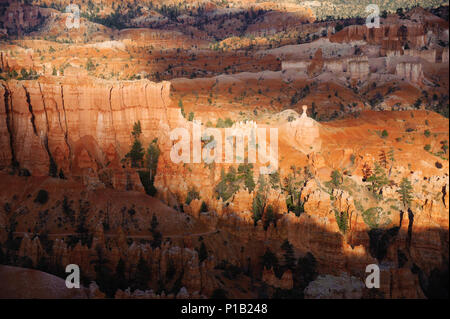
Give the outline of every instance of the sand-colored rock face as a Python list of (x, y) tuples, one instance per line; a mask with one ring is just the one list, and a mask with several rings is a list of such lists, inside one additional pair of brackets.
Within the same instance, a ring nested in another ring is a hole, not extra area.
[(423, 76), (422, 65), (418, 63), (410, 63), (405, 62), (397, 64), (396, 69), (396, 75), (402, 78), (412, 82), (415, 83), (419, 83), (423, 80)]
[(366, 57), (362, 57), (364, 58), (351, 59), (353, 60), (348, 61), (348, 68), (350, 75), (351, 79), (359, 79), (363, 80), (367, 78), (369, 74), (369, 65), (368, 61)]
[(135, 122), (141, 121), (143, 125), (142, 132), (142, 141), (146, 143), (159, 136), (161, 124), (167, 123), (167, 108), (169, 88), (168, 82), (157, 84), (147, 81), (116, 83), (85, 78), (78, 79), (69, 77), (62, 84), (54, 79), (20, 82), (13, 81), (3, 82), (1, 87), (2, 93), (0, 118), (3, 122), (1, 139), (2, 147), (0, 167), (5, 167), (15, 163), (22, 169), (26, 169), (34, 176), (48, 176), (51, 161), (56, 164), (58, 172), (62, 171), (64, 176), (84, 178), (91, 175), (95, 177), (104, 169), (111, 169), (113, 173), (113, 184), (122, 189), (125, 182), (119, 181), (131, 178), (134, 182), (136, 189), (142, 189), (135, 173), (123, 170), (120, 162), (128, 151), (132, 141), (130, 133)]
[(320, 129), (319, 131), (320, 124), (311, 118), (307, 116), (307, 106), (303, 106), (303, 111), (302, 115), (295, 120), (291, 122), (290, 121), (286, 127), (281, 127), (280, 135), (284, 138), (288, 140), (293, 146), (305, 154), (309, 154), (313, 152), (318, 152), (321, 148)]
[(449, 48), (447, 47), (445, 48), (444, 49), (442, 55), (442, 62), (444, 63), (448, 63), (449, 61)]
[(364, 25), (355, 25), (347, 27), (333, 35), (330, 40), (334, 42), (349, 42), (359, 40), (364, 40), (371, 44), (378, 44), (382, 46), (382, 50), (390, 50), (401, 49), (403, 41), (407, 40), (410, 43), (415, 47), (419, 48), (425, 45), (426, 36), (425, 33), (424, 26), (420, 24), (408, 24), (404, 25), (396, 24), (381, 25), (380, 28), (368, 28)]
[(419, 58), (431, 63), (435, 63), (436, 61), (436, 50), (404, 50), (404, 54), (408, 56), (418, 57)]

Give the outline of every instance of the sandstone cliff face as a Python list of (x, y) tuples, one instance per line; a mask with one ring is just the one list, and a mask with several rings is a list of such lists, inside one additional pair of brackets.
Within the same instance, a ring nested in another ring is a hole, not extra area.
[(355, 25), (349, 26), (331, 36), (329, 41), (336, 42), (348, 42), (360, 40), (364, 40), (369, 44), (374, 44), (381, 45), (381, 52), (385, 54), (387, 51), (394, 50), (399, 50), (402, 48), (403, 44), (407, 42), (415, 48), (420, 48), (424, 46), (426, 42), (426, 30), (423, 24), (415, 23), (410, 23), (402, 24), (395, 23), (391, 24), (381, 25), (380, 28), (368, 28), (364, 25)]
[(442, 55), (442, 62), (445, 63), (449, 63), (449, 48), (447, 47), (445, 48), (444, 49)]
[(353, 59), (349, 61), (348, 62), (348, 70), (352, 79), (359, 79), (363, 80), (367, 78), (369, 75), (369, 65), (367, 57), (360, 57), (362, 58)]
[(147, 143), (160, 135), (162, 125), (167, 122), (167, 111), (169, 84), (165, 82), (157, 84), (147, 81), (124, 82), (120, 83), (88, 79), (65, 78), (61, 83), (55, 77), (38, 81), (10, 81), (1, 83), (0, 118), (2, 122), (0, 139), (2, 147), (0, 159), (0, 167), (12, 166), (27, 170), (34, 176), (48, 176), (50, 165), (57, 166), (57, 172), (61, 172), (66, 176), (90, 183), (98, 182), (98, 176), (105, 171), (112, 171), (110, 183), (120, 189), (125, 189), (127, 179), (131, 179), (135, 189), (142, 189), (136, 174), (123, 168), (121, 161), (129, 150), (132, 142), (131, 133), (133, 124), (138, 121), (142, 121), (142, 142)]
[(406, 80), (411, 82), (420, 84), (422, 82), (423, 78), (422, 64), (418, 63), (414, 63), (402, 62), (403, 63), (398, 63), (396, 66), (396, 72), (395, 70), (396, 75)]
[(417, 57), (431, 63), (435, 63), (436, 61), (436, 50), (404, 50), (404, 55), (408, 56)]

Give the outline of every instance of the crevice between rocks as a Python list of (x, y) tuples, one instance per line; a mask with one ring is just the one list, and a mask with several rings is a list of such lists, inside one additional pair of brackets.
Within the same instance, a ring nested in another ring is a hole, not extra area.
[(12, 167), (16, 168), (20, 167), (16, 157), (14, 147), (14, 136), (12, 127), (13, 127), (13, 118), (12, 112), (13, 106), (12, 104), (11, 93), (7, 85), (2, 85), (5, 91), (4, 98), (5, 109), (6, 119), (6, 126), (9, 134), (9, 138), (11, 155), (11, 163)]
[(72, 152), (71, 147), (68, 140), (68, 127), (66, 109), (65, 110), (64, 94), (63, 85), (61, 85), (60, 88), (61, 90), (62, 106), (64, 114), (65, 125), (64, 134), (65, 141), (69, 151), (69, 165), (71, 165)]
[(35, 116), (33, 111), (33, 107), (32, 107), (30, 95), (28, 91), (24, 85), (22, 85), (22, 86), (24, 90), (26, 95), (26, 99), (28, 106), (29, 111), (31, 115), (30, 121), (32, 125), (33, 129), (35, 135), (38, 136), (38, 135), (35, 123)]

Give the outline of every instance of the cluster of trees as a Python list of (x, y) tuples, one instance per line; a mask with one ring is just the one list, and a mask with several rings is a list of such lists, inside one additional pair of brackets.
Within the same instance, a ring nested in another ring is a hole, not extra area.
[(349, 215), (348, 211), (340, 211), (336, 209), (334, 209), (335, 217), (338, 227), (342, 234), (344, 234), (347, 232), (349, 225)]
[(252, 204), (253, 218), (255, 225), (259, 220), (263, 220), (263, 226), (264, 230), (268, 230), (267, 229), (272, 222), (276, 227), (277, 213), (276, 208), (269, 204), (268, 203), (268, 195), (270, 188), (275, 189), (282, 189), (281, 184), (280, 177), (278, 172), (273, 172), (275, 173), (270, 174), (267, 181), (264, 175), (259, 175), (256, 192)]
[[(95, 278), (88, 278), (81, 274), (81, 283), (86, 286), (94, 279), (99, 286), (101, 291), (105, 293), (107, 297), (113, 297), (117, 289), (124, 289), (131, 287), (132, 290), (139, 289), (143, 290), (148, 289), (148, 284), (152, 278), (151, 269), (146, 260), (141, 258), (133, 271), (127, 274), (125, 262), (121, 257), (114, 270), (111, 266), (110, 260), (108, 260), (105, 248), (99, 245), (94, 247), (96, 253), (91, 262), (95, 271)], [(62, 265), (51, 261), (50, 257), (42, 256), (34, 266), (29, 257), (19, 257), (18, 254), (21, 239), (13, 236), (17, 226), (17, 222), (12, 218), (9, 225), (6, 228), (8, 235), (6, 242), (0, 245), (0, 264), (5, 264), (36, 269), (53, 274), (62, 278), (67, 276)], [(62, 213), (64, 218), (68, 218), (73, 225), (76, 220), (77, 224), (75, 228), (76, 235), (70, 236), (67, 240), (68, 247), (74, 247), (79, 240), (83, 245), (92, 246), (92, 235), (86, 226), (87, 217), (89, 213), (90, 206), (89, 202), (80, 200), (79, 203), (79, 211), (76, 213), (72, 207), (73, 203), (65, 196), (62, 201)], [(162, 235), (159, 229), (159, 223), (155, 214), (153, 214), (150, 224), (149, 230), (154, 239), (150, 242), (151, 248), (161, 247)], [(39, 236), (42, 246), (49, 256), (52, 256), (53, 241), (49, 239), (47, 232), (41, 232)], [(36, 203), (43, 204), (47, 203), (49, 198), (47, 191), (42, 189), (36, 195)], [(206, 248), (203, 244), (199, 252), (200, 259), (203, 260), (207, 258), (207, 253)], [(5, 203), (4, 209), (7, 213), (11, 211), (10, 205)]]
[[(378, 162), (375, 162), (373, 169), (365, 162), (362, 168), (363, 180), (366, 184), (367, 189), (377, 201), (383, 201), (382, 192), (384, 186), (391, 185), (395, 185), (395, 183), (389, 179), (395, 158), (394, 157), (394, 150), (390, 149), (387, 153), (384, 149), (380, 152)], [(355, 200), (355, 207), (360, 212), (365, 223), (372, 229), (377, 229), (388, 225), (392, 222), (389, 217), (391, 211), (385, 211), (381, 206), (366, 208), (365, 209), (359, 200)], [(412, 199), (412, 187), (410, 182), (405, 176), (402, 180), (397, 191), (399, 194), (404, 207), (409, 210)], [(340, 211), (334, 208), (335, 218), (340, 230), (344, 235), (347, 231), (349, 226), (349, 220), (350, 216), (348, 211)], [(339, 170), (334, 170), (331, 175), (331, 180), (326, 184), (332, 189), (339, 188), (343, 188), (343, 184), (344, 180), (343, 176)], [(398, 210), (396, 206), (391, 205), (391, 208)], [(386, 171), (388, 168), (388, 174)]]
[(291, 106), (295, 105), (298, 101), (303, 99), (310, 94), (310, 88), (308, 84), (300, 90), (295, 92), (293, 96), (291, 98)]
[(106, 16), (99, 15), (99, 7), (97, 7), (90, 1), (87, 6), (87, 10), (81, 12), (80, 16), (87, 19), (92, 22), (104, 25), (105, 26), (111, 28), (121, 29), (126, 28), (129, 24), (130, 20), (140, 15), (142, 8), (141, 6), (134, 6), (130, 3), (120, 4), (115, 8), (113, 12)]
[(199, 201), (200, 197), (199, 193), (194, 186), (192, 186), (188, 191), (185, 203), (188, 205), (193, 201), (191, 200), (198, 199)]
[(287, 208), (289, 212), (293, 212), (296, 216), (300, 216), (304, 211), (304, 203), (301, 198), (301, 189), (305, 184), (308, 180), (312, 178), (312, 174), (306, 166), (303, 171), (299, 168), (292, 166), (290, 171), (292, 172), (289, 176), (285, 177), (283, 183), (282, 188), (287, 194), (286, 198), (286, 202)]
[(377, 163), (375, 163), (375, 168), (371, 175), (365, 180), (371, 185), (368, 185), (368, 190), (374, 193), (375, 194), (380, 194), (383, 187), (389, 184), (389, 180), (383, 167)]
[(35, 70), (30, 69), (27, 71), (26, 69), (22, 68), (19, 74), (16, 70), (4, 71), (4, 70), (0, 68), (0, 74), (4, 73), (6, 77), (0, 76), (0, 79), (7, 80), (7, 79), (28, 80), (35, 80), (39, 78), (39, 76)]
[(129, 287), (133, 290), (137, 289), (144, 290), (148, 289), (148, 284), (151, 278), (151, 270), (146, 261), (141, 257), (138, 262), (135, 272), (131, 276), (127, 278), (125, 270), (125, 261), (120, 257), (115, 270), (112, 270), (108, 263), (110, 262), (106, 257), (104, 248), (97, 246), (96, 249), (97, 255), (95, 259), (91, 262), (94, 266), (95, 274), (96, 272), (95, 280), (101, 291), (105, 293), (108, 298), (113, 298), (115, 293), (119, 289), (124, 290)]
[(180, 106), (182, 116), (189, 121), (193, 121), (195, 116), (194, 112), (190, 111), (188, 115), (186, 115), (182, 99), (179, 99), (178, 104), (179, 108)]
[[(101, 291), (105, 293), (107, 297), (113, 297), (117, 289), (121, 289), (123, 290), (129, 287), (133, 290), (137, 289), (144, 290), (148, 289), (149, 285), (148, 284), (152, 277), (151, 269), (146, 261), (141, 257), (138, 262), (135, 271), (127, 276), (126, 275), (125, 261), (121, 258), (118, 262), (115, 270), (114, 271), (110, 268), (108, 259), (106, 258), (104, 249), (101, 246), (96, 247), (97, 257), (90, 263), (94, 264), (94, 268), (96, 272), (96, 277), (95, 279)], [(159, 223), (155, 214), (153, 214), (150, 224), (149, 230), (153, 237), (153, 239), (150, 244), (152, 248), (161, 247), (162, 235), (158, 228), (159, 227)]]
[(221, 178), (220, 182), (216, 185), (215, 190), (216, 195), (217, 199), (222, 198), (223, 201), (226, 201), (232, 197), (240, 189), (242, 184), (250, 193), (254, 190), (256, 185), (254, 181), (253, 172), (253, 164), (249, 163), (247, 164), (243, 163), (238, 166), (238, 171), (232, 166), (230, 167), (227, 173), (226, 173), (224, 168), (222, 168), (221, 173)]
[(232, 126), (234, 123), (234, 121), (229, 118), (227, 118), (224, 120), (221, 118), (217, 119), (216, 128), (225, 128), (232, 127)]
[(253, 164), (250, 163), (246, 164), (243, 163), (238, 166), (238, 170), (231, 166), (227, 173), (222, 167), (221, 174), (221, 179), (215, 188), (216, 198), (225, 201), (229, 200), (235, 193), (239, 191), (242, 187), (250, 193), (255, 191), (252, 204), (253, 219), (255, 224), (262, 219), (263, 221), (264, 229), (267, 229), (270, 223), (275, 223), (276, 219), (276, 213), (275, 208), (267, 203), (268, 193), (271, 187), (275, 189), (280, 187), (279, 175), (277, 173), (269, 175), (268, 181), (263, 174), (259, 175), (257, 183), (255, 183), (253, 173)]
[(160, 155), (160, 151), (157, 142), (158, 142), (156, 138), (150, 143), (145, 153), (140, 137), (142, 133), (142, 129), (140, 121), (139, 121), (134, 124), (132, 134), (134, 141), (132, 145), (131, 149), (125, 156), (126, 159), (129, 159), (133, 168), (138, 168), (142, 169), (138, 171), (141, 181), (147, 194), (153, 196), (157, 193), (153, 183), (155, 178), (158, 160)]
[[(159, 5), (150, 1), (146, 1), (138, 4), (130, 2), (117, 4), (112, 6), (113, 12), (106, 16), (100, 14), (101, 7), (89, 0), (86, 6), (81, 13), (81, 17), (85, 18), (93, 22), (98, 23), (111, 28), (121, 29), (132, 26), (131, 20), (142, 15), (142, 10), (144, 6), (159, 13), (168, 19), (172, 23), (178, 23), (178, 17), (184, 14), (189, 15), (195, 19), (194, 26), (201, 30), (207, 31), (209, 35), (213, 35), (217, 37), (224, 36), (229, 34), (222, 35), (222, 32), (215, 32), (215, 29), (204, 27), (208, 24), (221, 25), (227, 20), (238, 19), (241, 21), (242, 26), (235, 29), (236, 34), (242, 34), (246, 30), (246, 26), (250, 24), (256, 19), (267, 12), (266, 10), (249, 8), (249, 10), (219, 15), (210, 15), (204, 3), (193, 7), (184, 3), (172, 4), (165, 4)], [(61, 5), (56, 5), (52, 4), (53, 7), (61, 11), (64, 9)], [(155, 22), (155, 27), (158, 26), (159, 22)]]

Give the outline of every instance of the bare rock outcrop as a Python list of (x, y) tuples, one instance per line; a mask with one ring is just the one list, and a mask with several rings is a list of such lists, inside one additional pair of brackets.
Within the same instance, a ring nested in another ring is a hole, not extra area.
[(351, 79), (364, 80), (368, 77), (369, 73), (369, 63), (367, 57), (358, 57), (358, 58), (348, 61), (348, 71), (350, 75)]
[(449, 47), (448, 47), (444, 48), (444, 49), (442, 53), (442, 62), (445, 63), (449, 63)]
[(316, 280), (312, 281), (304, 291), (305, 299), (360, 299), (363, 295), (364, 284), (361, 280), (346, 273), (344, 273), (339, 276), (325, 275), (319, 276)]
[(423, 79), (423, 77), (422, 64), (418, 63), (401, 62), (403, 63), (397, 63), (395, 74), (396, 72), (396, 75), (408, 81), (415, 83), (421, 83)]
[(293, 121), (288, 123), (288, 125), (280, 128), (281, 130), (281, 136), (289, 140), (294, 146), (305, 154), (309, 154), (314, 152), (318, 152), (321, 148), (320, 129), (320, 124), (307, 115), (307, 107), (308, 106), (304, 105), (302, 115)]

